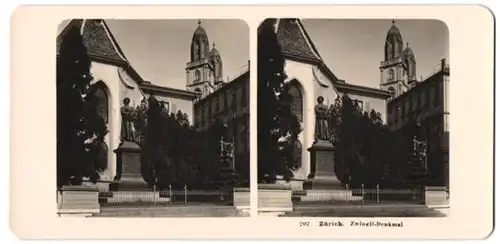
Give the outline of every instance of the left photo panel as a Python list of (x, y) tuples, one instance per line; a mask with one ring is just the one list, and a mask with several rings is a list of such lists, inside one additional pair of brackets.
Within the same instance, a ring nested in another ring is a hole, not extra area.
[(234, 19), (160, 19), (156, 20), (126, 19), (73, 19), (63, 21), (57, 28), (56, 48), (57, 122), (57, 215), (62, 216), (109, 217), (249, 217), (250, 196), (249, 187), (250, 172), (249, 117), (250, 80), (249, 29), (245, 21)]

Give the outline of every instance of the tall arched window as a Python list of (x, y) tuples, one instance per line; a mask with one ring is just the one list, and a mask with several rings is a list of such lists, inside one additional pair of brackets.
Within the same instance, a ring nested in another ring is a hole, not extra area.
[(195, 80), (196, 82), (200, 81), (201, 77), (200, 71), (198, 70), (196, 70), (195, 73)]
[(302, 145), (299, 140), (295, 140), (294, 146), (294, 150), (293, 155), (294, 157), (294, 161), (296, 165), (301, 165), (302, 157)]
[(102, 170), (107, 168), (108, 164), (108, 147), (106, 143), (102, 141), (97, 149), (98, 150), (96, 159), (95, 164), (96, 169)]
[(390, 60), (393, 59), (393, 47), (391, 42), (388, 42), (387, 49), (387, 55), (385, 56), (389, 57), (386, 59)]
[(97, 112), (103, 119), (105, 123), (108, 123), (109, 110), (108, 107), (108, 98), (103, 86), (99, 84), (99, 86), (96, 91), (95, 95), (98, 100), (97, 103)]
[(198, 60), (201, 60), (204, 54), (203, 53), (204, 49), (203, 51), (203, 43), (204, 42), (200, 41), (198, 43), (198, 51), (197, 49), (198, 53), (197, 51), (198, 55)]
[(219, 59), (217, 59), (216, 64), (216, 77), (218, 78), (222, 78), (222, 61)]
[(292, 97), (292, 105), (291, 107), (292, 111), (297, 117), (300, 122), (302, 122), (303, 118), (303, 108), (302, 95), (300, 91), (297, 86), (293, 85), (291, 85), (288, 91), (289, 93)]

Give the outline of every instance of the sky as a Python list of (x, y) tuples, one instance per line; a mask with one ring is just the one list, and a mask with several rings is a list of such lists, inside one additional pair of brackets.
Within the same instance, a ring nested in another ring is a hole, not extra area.
[[(384, 46), (387, 33), (392, 25), (392, 19), (382, 20), (336, 20), (302, 19), (302, 23), (326, 64), (339, 79), (343, 79), (348, 83), (376, 88), (380, 88), (380, 63), (384, 58)], [(395, 20), (395, 24), (399, 29), (402, 36), (404, 45), (408, 42), (414, 53), (416, 62), (416, 75), (419, 80), (421, 75), (424, 78), (432, 73), (435, 67), (439, 65), (442, 58), (449, 60), (449, 51), (448, 28), (444, 23), (437, 20)]]
[[(115, 20), (111, 19), (106, 21), (111, 31), (130, 63), (143, 79), (150, 81), (156, 85), (166, 86), (185, 90), (186, 80), (186, 63), (190, 61), (190, 49), (192, 36), (198, 25), (198, 20), (194, 19), (190, 20)], [(215, 40), (215, 46), (222, 58), (224, 79), (236, 77), (249, 60), (249, 28), (243, 20), (209, 20), (201, 20), (201, 24), (207, 33), (211, 49)], [(59, 31), (69, 22), (65, 21), (59, 27)]]

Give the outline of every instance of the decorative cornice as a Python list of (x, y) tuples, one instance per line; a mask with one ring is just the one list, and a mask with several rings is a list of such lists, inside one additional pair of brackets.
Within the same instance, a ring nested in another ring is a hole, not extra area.
[(140, 87), (144, 92), (149, 93), (158, 93), (168, 95), (172, 95), (186, 98), (192, 100), (196, 97), (196, 93), (188, 91), (174, 88), (159, 86), (144, 82), (140, 84)]
[(374, 97), (378, 97), (386, 99), (390, 98), (391, 96), (389, 92), (384, 90), (373, 88), (362, 86), (345, 83), (341, 83), (337, 82), (334, 86), (342, 93), (356, 93), (365, 94)]

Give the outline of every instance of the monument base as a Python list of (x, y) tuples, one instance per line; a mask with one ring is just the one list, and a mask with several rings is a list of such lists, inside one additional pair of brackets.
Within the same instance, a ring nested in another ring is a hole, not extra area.
[(314, 178), (306, 180), (303, 184), (303, 189), (344, 189), (344, 188), (341, 183), (336, 177), (337, 176), (333, 175), (328, 177)]
[(110, 190), (113, 191), (129, 191), (146, 190), (150, 188), (148, 184), (144, 181), (141, 175), (127, 175), (129, 176), (122, 175), (119, 179), (115, 178), (114, 182), (110, 184)]
[(343, 189), (342, 185), (335, 174), (334, 169), (334, 155), (335, 151), (333, 145), (329, 141), (321, 140), (317, 140), (308, 150), (310, 153), (311, 161), (311, 172), (308, 177), (308, 178), (303, 184), (303, 189)]
[(110, 187), (111, 191), (124, 191), (145, 190), (149, 188), (148, 184), (144, 180), (141, 174), (141, 168), (140, 159), (141, 149), (135, 142), (125, 141), (114, 151), (117, 156), (117, 173), (118, 173)]

